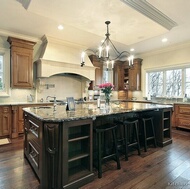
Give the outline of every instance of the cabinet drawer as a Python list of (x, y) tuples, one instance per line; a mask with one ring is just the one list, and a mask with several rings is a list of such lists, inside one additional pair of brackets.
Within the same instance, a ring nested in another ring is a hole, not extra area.
[(183, 114), (190, 115), (190, 106), (177, 106), (177, 114)]
[(190, 129), (190, 119), (181, 118), (177, 118), (176, 121), (176, 126), (179, 127), (186, 128)]
[(28, 146), (29, 144), (28, 148), (29, 146), (28, 153), (28, 157), (31, 164), (33, 168), (38, 176), (39, 178), (39, 157), (40, 159), (39, 149), (36, 145), (35, 147), (35, 144), (30, 141), (29, 140)]
[(9, 107), (3, 107), (3, 113), (9, 113), (10, 109)]
[(34, 122), (34, 120), (29, 119), (29, 120), (28, 124), (29, 122), (28, 129), (28, 135), (29, 139), (33, 140), (34, 141), (38, 144), (40, 144), (40, 127), (37, 122)]

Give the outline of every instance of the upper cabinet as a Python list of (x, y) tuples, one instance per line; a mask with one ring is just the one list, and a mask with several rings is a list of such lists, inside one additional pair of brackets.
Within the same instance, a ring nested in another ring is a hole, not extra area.
[(132, 67), (129, 67), (128, 61), (122, 62), (123, 61), (118, 61), (115, 63), (114, 70), (114, 80), (115, 90), (127, 90), (136, 91), (141, 90), (141, 69), (142, 59), (138, 58), (136, 59), (134, 59)]
[(97, 57), (93, 55), (89, 56), (89, 57), (94, 67), (96, 67), (95, 72), (95, 81), (92, 81), (90, 84), (90, 85), (89, 89), (92, 90), (93, 90), (94, 86), (96, 86), (102, 84), (103, 80), (103, 64), (99, 61)]
[(7, 41), (10, 43), (11, 55), (11, 87), (14, 88), (32, 88), (33, 86), (33, 47), (35, 44), (35, 42), (28, 41), (11, 37), (8, 37)]
[(142, 59), (138, 58), (136, 59), (134, 59), (133, 64), (133, 65), (129, 70), (129, 82), (128, 80), (129, 86), (129, 90), (133, 91), (137, 91), (141, 90), (141, 69)]
[(124, 83), (125, 83), (124, 81), (126, 77), (126, 75), (124, 73), (124, 67), (127, 66), (127, 71), (128, 69), (128, 64), (127, 62), (117, 61), (116, 61), (114, 65), (114, 78), (113, 76), (114, 86), (115, 86), (114, 89), (117, 90), (124, 90), (125, 88)]

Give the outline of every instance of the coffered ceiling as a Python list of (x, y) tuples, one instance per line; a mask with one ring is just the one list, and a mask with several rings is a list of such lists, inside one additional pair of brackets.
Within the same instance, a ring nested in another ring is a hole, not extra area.
[[(186, 0), (113, 0), (1, 0), (0, 11), (0, 35), (30, 36), (40, 40), (43, 35), (47, 35), (57, 39), (67, 41), (81, 45), (85, 48), (97, 48), (101, 40), (105, 38), (106, 28), (105, 21), (111, 21), (110, 28), (110, 38), (118, 49), (125, 50), (135, 49), (135, 53), (141, 53), (157, 49), (176, 44), (190, 41), (190, 1)], [(63, 24), (64, 29), (60, 31), (56, 28), (59, 24)], [(165, 37), (169, 39), (164, 45), (161, 41)], [(170, 23), (165, 23), (164, 19), (171, 21)]]

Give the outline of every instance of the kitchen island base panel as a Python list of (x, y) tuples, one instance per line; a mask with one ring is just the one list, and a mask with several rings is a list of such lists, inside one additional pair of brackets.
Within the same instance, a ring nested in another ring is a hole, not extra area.
[[(170, 119), (172, 107), (170, 106), (142, 104), (135, 103), (135, 108), (133, 108), (133, 104), (123, 103), (121, 108), (109, 109), (90, 109), (83, 105), (77, 105), (80, 107), (73, 111), (66, 111), (64, 106), (57, 106), (56, 112), (53, 107), (51, 108), (24, 108), (24, 125), (25, 127), (24, 132), (25, 136), (24, 147), (24, 153), (29, 162), (40, 181), (40, 188), (78, 188), (90, 182), (94, 179), (93, 164), (93, 157), (96, 157), (97, 148), (96, 143), (96, 137), (93, 139), (93, 129), (105, 123), (114, 123), (115, 119), (123, 120), (129, 117), (139, 116), (145, 113), (152, 113), (156, 119), (161, 120), (155, 122), (156, 134), (157, 141), (163, 146), (171, 142), (172, 141), (170, 132)], [(111, 144), (109, 135), (106, 143)], [(105, 151), (109, 151), (112, 148), (108, 147)]]

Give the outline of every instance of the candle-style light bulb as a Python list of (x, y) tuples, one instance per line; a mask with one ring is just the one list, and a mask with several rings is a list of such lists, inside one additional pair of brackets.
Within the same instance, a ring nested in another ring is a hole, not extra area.
[(102, 48), (100, 45), (99, 50), (99, 58), (101, 58)]
[(106, 46), (106, 57), (109, 57), (109, 46)]
[(132, 54), (131, 57), (132, 64), (133, 66), (133, 61), (134, 57)]
[(106, 69), (108, 72), (109, 61), (106, 61), (107, 69)]
[(85, 52), (82, 52), (81, 55), (81, 63), (83, 63), (84, 62)]
[(131, 57), (128, 58), (129, 64), (130, 67), (131, 65), (131, 61), (130, 63)]
[(112, 70), (114, 67), (114, 61), (112, 59)]

